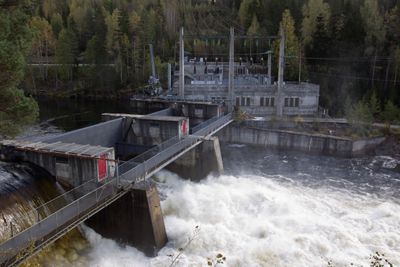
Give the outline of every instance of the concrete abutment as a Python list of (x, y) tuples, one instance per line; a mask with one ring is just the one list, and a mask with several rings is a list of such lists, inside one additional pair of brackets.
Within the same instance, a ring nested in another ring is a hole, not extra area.
[(144, 183), (134, 188), (124, 196), (86, 221), (87, 225), (104, 237), (112, 239), (122, 244), (130, 245), (138, 249), (143, 252), (148, 256), (155, 256), (160, 249), (167, 243), (167, 237), (157, 188), (154, 184)]
[(166, 167), (173, 172), (178, 174), (182, 178), (191, 180), (195, 181), (199, 181), (207, 176), (211, 173), (221, 174), (224, 169), (221, 151), (220, 144), (218, 137), (210, 137), (205, 140), (197, 147), (189, 151), (184, 155)]

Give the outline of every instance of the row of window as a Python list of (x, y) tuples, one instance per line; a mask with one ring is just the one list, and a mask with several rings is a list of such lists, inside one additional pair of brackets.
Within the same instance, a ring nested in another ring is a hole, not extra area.
[(236, 97), (236, 106), (250, 106), (250, 97)]
[(297, 97), (287, 97), (289, 98), (285, 98), (284, 106), (287, 107), (299, 107), (299, 98)]
[[(275, 105), (275, 98), (273, 97), (261, 97), (260, 100), (260, 106), (270, 107), (274, 107)], [(251, 98), (249, 97), (236, 97), (236, 106), (250, 106)]]
[[(275, 97), (262, 97), (261, 96), (259, 105), (263, 107), (275, 107)], [(284, 101), (284, 106), (287, 107), (299, 107), (299, 98), (297, 97), (286, 97)], [(250, 106), (251, 97), (236, 97), (236, 106)]]
[(273, 97), (261, 97), (260, 100), (260, 106), (273, 107), (275, 106), (275, 98)]

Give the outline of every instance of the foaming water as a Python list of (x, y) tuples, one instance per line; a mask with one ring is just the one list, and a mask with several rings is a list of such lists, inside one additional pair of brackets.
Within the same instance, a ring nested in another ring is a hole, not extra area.
[(396, 267), (400, 262), (400, 205), (392, 201), (369, 195), (358, 195), (344, 189), (339, 191), (329, 187), (312, 188), (284, 179), (280, 182), (276, 177), (259, 176), (255, 175), (239, 176), (225, 175), (218, 177), (209, 177), (198, 184), (182, 180), (174, 174), (164, 171), (157, 175), (160, 193), (164, 199), (162, 204), (169, 241), (168, 245), (160, 252), (158, 257), (150, 259), (132, 247), (121, 248), (113, 241), (102, 238), (89, 229), (85, 230), (87, 238), (93, 247), (89, 255), (90, 266), (170, 266), (171, 256), (179, 253), (178, 248), (184, 247), (196, 226), (200, 226), (200, 232), (191, 244), (185, 249), (176, 266), (206, 266), (207, 258), (222, 253), (227, 257), (226, 266), (327, 266), (329, 260), (336, 266), (348, 266), (352, 263), (367, 266), (369, 256), (376, 251), (384, 253)]
[[(220, 252), (227, 258), (225, 266), (329, 266), (328, 261), (334, 266), (370, 266), (369, 257), (377, 251), (385, 254), (394, 266), (400, 266), (400, 203), (399, 198), (400, 174), (395, 171), (395, 161), (392, 157), (382, 156), (354, 159), (344, 159), (289, 153), (267, 152), (247, 147), (229, 146), (224, 150), (226, 173), (217, 177), (211, 176), (198, 183), (187, 181), (168, 171), (159, 172), (154, 179), (158, 186), (162, 201), (161, 203), (169, 242), (155, 258), (149, 258), (135, 248), (128, 246), (122, 247), (113, 241), (102, 237), (86, 226), (82, 228), (89, 245), (82, 251), (77, 250), (81, 262), (67, 259), (73, 267), (79, 263), (83, 266), (147, 266), (162, 267), (170, 265), (175, 256), (181, 254), (175, 266), (207, 266), (207, 258), (213, 258)], [(192, 236), (197, 225), (201, 229), (192, 242), (187, 246), (188, 239)], [(184, 247), (183, 253), (178, 249)]]

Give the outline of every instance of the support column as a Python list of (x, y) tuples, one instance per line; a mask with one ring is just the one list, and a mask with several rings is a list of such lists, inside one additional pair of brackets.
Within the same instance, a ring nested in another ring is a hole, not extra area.
[(145, 182), (138, 185), (133, 189), (118, 200), (96, 214), (86, 221), (87, 225), (104, 237), (113, 239), (120, 243), (130, 245), (142, 251), (148, 256), (156, 256), (157, 252), (167, 243), (167, 237), (160, 204), (160, 199), (155, 185)]
[(235, 40), (234, 33), (234, 29), (232, 26), (230, 29), (230, 37), (229, 56), (229, 67), (228, 94), (228, 98), (230, 102), (228, 107), (229, 111), (233, 111), (235, 93), (234, 95), (234, 72), (235, 68), (234, 63), (234, 38)]
[(172, 84), (171, 63), (169, 63), (167, 64), (167, 68), (168, 74), (167, 72), (168, 82), (168, 94), (171, 95), (172, 95)]
[(283, 106), (284, 102), (283, 95), (284, 72), (285, 62), (284, 55), (285, 57), (285, 36), (284, 31), (285, 30), (281, 29), (280, 34), (280, 42), (279, 61), (278, 82), (277, 103), (277, 116), (282, 116), (283, 114)]
[(182, 98), (184, 98), (184, 93), (185, 95), (184, 88), (185, 79), (184, 68), (184, 45), (184, 29), (185, 28), (181, 27), (180, 34), (180, 43), (179, 62), (179, 89), (178, 96)]
[(272, 51), (268, 51), (268, 77), (269, 77), (267, 85), (270, 86), (271, 86), (272, 82)]
[(174, 162), (167, 166), (168, 169), (178, 174), (180, 177), (194, 181), (199, 181), (207, 177), (211, 173), (221, 174), (224, 168), (223, 163), (219, 140), (218, 137), (211, 137), (208, 139), (203, 141), (203, 143), (191, 150), (181, 157)]

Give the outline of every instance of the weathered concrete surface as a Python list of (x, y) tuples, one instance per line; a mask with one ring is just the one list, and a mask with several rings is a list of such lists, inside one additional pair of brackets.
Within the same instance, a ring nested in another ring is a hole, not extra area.
[(352, 151), (352, 155), (355, 156), (364, 154), (367, 151), (373, 149), (384, 142), (386, 138), (384, 137), (375, 137), (377, 138), (373, 138), (358, 140), (353, 141)]
[(154, 112), (150, 114), (147, 115), (152, 116), (173, 116), (173, 110), (171, 108), (167, 108), (156, 112)]
[(207, 176), (211, 173), (222, 173), (224, 168), (223, 163), (219, 140), (217, 137), (211, 137), (195, 148), (189, 151), (179, 159), (167, 166), (167, 170), (168, 169), (176, 173), (181, 177), (187, 179), (195, 181), (199, 181)]
[(46, 137), (40, 140), (41, 142), (52, 143), (56, 142), (71, 143), (81, 144), (88, 145), (97, 145), (105, 147), (114, 147), (116, 143), (121, 141), (122, 137), (122, 132), (123, 118), (118, 118), (113, 120), (101, 123), (95, 125), (72, 131), (58, 135), (54, 137), (46, 138)]
[(160, 249), (167, 243), (167, 237), (160, 204), (160, 199), (155, 185), (146, 184), (139, 188), (132, 189), (132, 191), (120, 199), (98, 213), (86, 221), (89, 226), (104, 237), (113, 239), (122, 244), (128, 244), (142, 251), (149, 256), (155, 256)]
[[(145, 146), (151, 146), (159, 144), (170, 139), (178, 136), (181, 137), (185, 135), (189, 132), (189, 119), (185, 117), (168, 116), (160, 115), (144, 115), (130, 114), (104, 113), (102, 116), (104, 120), (114, 119), (119, 117), (123, 119), (122, 133), (123, 137), (121, 143)], [(183, 133), (183, 124), (185, 129)]]
[(279, 149), (284, 149), (297, 150), (306, 152), (319, 153), (330, 155), (343, 156), (349, 157), (359, 155), (376, 146), (383, 142), (386, 138), (382, 137), (373, 138), (362, 140), (352, 140), (348, 138), (343, 138), (332, 136), (294, 132), (286, 130), (271, 130), (246, 126), (230, 125), (218, 134), (218, 136), (222, 142), (237, 143), (252, 145), (259, 145)]
[(45, 169), (55, 177), (60, 182), (66, 185), (75, 187), (80, 185), (87, 181), (92, 180), (97, 178), (101, 180), (105, 178), (114, 176), (115, 172), (115, 153), (114, 148), (110, 147), (93, 146), (70, 143), (64, 143), (58, 142), (52, 143), (21, 141), (11, 140), (3, 142), (4, 147), (9, 148), (4, 152), (4, 156), (12, 160), (16, 155), (19, 160), (33, 163)]

